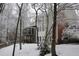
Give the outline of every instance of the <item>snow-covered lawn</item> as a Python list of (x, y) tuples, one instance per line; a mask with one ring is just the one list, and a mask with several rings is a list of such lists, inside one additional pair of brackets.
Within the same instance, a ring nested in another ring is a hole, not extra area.
[[(79, 56), (79, 44), (60, 44), (62, 45), (57, 45), (56, 48), (56, 52), (58, 56)], [(51, 56), (51, 54), (47, 54), (46, 56)]]
[[(60, 44), (62, 45), (57, 45), (56, 48), (56, 52), (58, 56), (79, 56), (79, 45), (77, 44)], [(23, 45), (22, 43), (22, 50), (19, 49), (19, 44), (16, 44), (15, 56), (39, 56), (39, 52), (41, 52), (37, 49), (37, 45), (35, 44), (25, 44)], [(13, 46), (12, 44), (11, 46), (10, 46), (0, 49), (0, 56), (12, 56)], [(51, 56), (51, 54), (47, 54), (46, 56)]]
[[(37, 45), (35, 44), (25, 44), (23, 45), (22, 43), (22, 50), (19, 49), (19, 44), (16, 44), (15, 56), (38, 56), (39, 54), (39, 50), (37, 50)], [(0, 49), (0, 56), (11, 56), (12, 54), (13, 49), (13, 45)]]

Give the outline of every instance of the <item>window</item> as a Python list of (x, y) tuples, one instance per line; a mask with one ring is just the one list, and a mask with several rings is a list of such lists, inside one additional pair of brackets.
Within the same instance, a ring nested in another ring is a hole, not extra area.
[(76, 26), (74, 25), (69, 28), (70, 29), (76, 29)]

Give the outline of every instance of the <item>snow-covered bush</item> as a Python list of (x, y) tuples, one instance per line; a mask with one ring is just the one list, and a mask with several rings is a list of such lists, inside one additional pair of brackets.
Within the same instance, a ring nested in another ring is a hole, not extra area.
[(49, 53), (50, 53), (50, 48), (49, 47), (46, 43), (42, 45), (40, 51), (40, 55), (43, 56)]

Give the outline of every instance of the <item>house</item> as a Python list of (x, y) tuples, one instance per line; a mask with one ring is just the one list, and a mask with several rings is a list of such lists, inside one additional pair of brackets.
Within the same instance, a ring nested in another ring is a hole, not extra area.
[(23, 35), (24, 37), (23, 42), (26, 43), (35, 43), (36, 41), (36, 27), (35, 26), (31, 26), (26, 28), (23, 30)]
[(60, 15), (58, 15), (57, 22), (57, 28), (58, 26), (57, 31), (57, 43), (61, 43), (62, 35), (64, 28), (65, 30), (67, 26), (68, 27), (70, 24), (74, 24), (73, 23), (78, 21), (79, 18), (75, 11), (76, 10), (62, 10), (60, 13)]

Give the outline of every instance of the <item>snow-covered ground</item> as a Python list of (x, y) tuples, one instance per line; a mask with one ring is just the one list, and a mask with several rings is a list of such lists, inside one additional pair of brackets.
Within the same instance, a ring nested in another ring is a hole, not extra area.
[[(22, 50), (19, 49), (19, 44), (16, 44), (15, 56), (38, 56), (39, 54), (39, 50), (37, 49), (37, 45), (35, 44), (25, 44), (23, 45), (22, 43)], [(13, 45), (0, 49), (0, 56), (11, 56), (12, 54), (13, 49)]]
[[(79, 56), (79, 44), (60, 44), (62, 45), (57, 45), (56, 48), (56, 52), (58, 56)], [(25, 44), (23, 45), (22, 43), (22, 50), (19, 49), (19, 44), (16, 44), (15, 56), (39, 56), (39, 52), (41, 52), (37, 49), (37, 45), (35, 44)], [(0, 56), (12, 56), (13, 46), (12, 44), (11, 46), (10, 46), (0, 49)], [(46, 56), (51, 56), (51, 54), (47, 54)]]
[[(56, 52), (58, 56), (79, 56), (79, 44), (60, 44), (62, 45), (57, 45), (56, 48)], [(51, 54), (47, 54), (46, 56), (51, 56)]]

